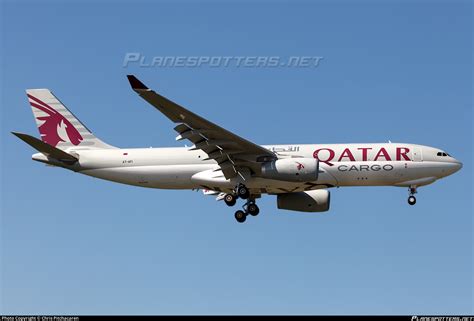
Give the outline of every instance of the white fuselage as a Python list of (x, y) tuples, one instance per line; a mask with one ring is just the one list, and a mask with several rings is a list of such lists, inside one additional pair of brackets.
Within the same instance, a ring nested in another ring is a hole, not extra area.
[[(299, 157), (319, 159), (319, 173), (317, 181), (301, 183), (261, 178), (248, 175), (245, 179), (246, 187), (259, 193), (283, 193), (331, 187), (346, 186), (422, 186), (458, 171), (462, 166), (460, 162), (438, 149), (426, 146), (396, 143), (377, 144), (272, 145), (262, 146), (274, 152), (281, 158)], [(67, 168), (86, 175), (121, 183), (151, 188), (174, 189), (191, 189), (202, 188), (225, 192), (230, 191), (242, 180), (241, 176), (231, 179), (225, 179), (216, 162), (212, 160), (204, 160), (207, 156), (204, 152), (183, 147), (179, 148), (96, 149), (71, 149), (67, 151), (78, 156), (79, 162)], [(33, 159), (40, 161), (45, 161), (43, 154), (34, 154)]]

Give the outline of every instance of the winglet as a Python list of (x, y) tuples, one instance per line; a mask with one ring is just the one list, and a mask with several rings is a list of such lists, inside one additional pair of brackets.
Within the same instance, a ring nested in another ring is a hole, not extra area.
[(138, 79), (133, 75), (127, 75), (127, 77), (133, 90), (148, 90), (148, 87), (145, 85)]

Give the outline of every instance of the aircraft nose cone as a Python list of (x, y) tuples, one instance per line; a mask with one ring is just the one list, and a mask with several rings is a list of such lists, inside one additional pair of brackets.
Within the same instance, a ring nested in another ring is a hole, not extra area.
[(455, 165), (455, 169), (453, 173), (459, 171), (463, 166), (462, 162), (456, 160)]
[(463, 165), (460, 161), (456, 160), (450, 164), (449, 171), (449, 175), (450, 175), (460, 170), (463, 166)]
[(456, 160), (451, 160), (453, 161), (445, 162), (443, 165), (441, 171), (441, 177), (445, 177), (451, 175), (455, 173), (461, 169), (463, 165), (462, 163)]

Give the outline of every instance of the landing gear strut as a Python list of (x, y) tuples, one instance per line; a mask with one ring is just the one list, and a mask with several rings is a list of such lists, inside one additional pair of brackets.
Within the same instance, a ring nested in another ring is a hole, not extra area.
[(409, 205), (415, 205), (416, 203), (416, 196), (415, 198), (414, 194), (417, 193), (417, 187), (415, 186), (410, 186), (409, 189), (409, 194), (408, 201)]

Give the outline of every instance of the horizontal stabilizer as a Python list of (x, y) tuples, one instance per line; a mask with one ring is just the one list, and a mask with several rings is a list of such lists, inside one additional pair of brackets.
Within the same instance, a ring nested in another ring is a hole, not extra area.
[(32, 147), (48, 157), (56, 159), (65, 163), (72, 164), (79, 160), (71, 154), (67, 153), (62, 150), (52, 146), (32, 136), (23, 133), (11, 132), (16, 136), (25, 142)]

